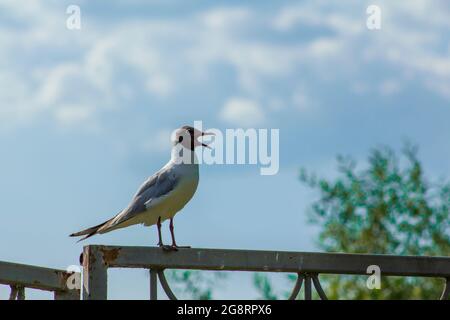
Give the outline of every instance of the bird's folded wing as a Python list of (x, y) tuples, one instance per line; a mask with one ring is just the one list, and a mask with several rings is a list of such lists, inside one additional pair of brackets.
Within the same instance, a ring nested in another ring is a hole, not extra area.
[(126, 221), (147, 210), (151, 202), (167, 195), (176, 187), (179, 181), (179, 176), (175, 174), (169, 169), (163, 169), (145, 181), (136, 194), (127, 208), (111, 220), (111, 222), (104, 229), (108, 229)]

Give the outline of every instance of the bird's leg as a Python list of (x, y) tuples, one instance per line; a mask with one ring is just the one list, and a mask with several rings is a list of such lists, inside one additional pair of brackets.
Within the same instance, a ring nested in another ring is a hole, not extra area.
[(170, 221), (169, 228), (171, 233), (172, 243), (172, 247), (177, 248), (176, 239), (175, 241), (174, 231), (173, 218), (171, 218)]
[(174, 229), (173, 218), (170, 219), (170, 224), (169, 226), (171, 234), (172, 242), (172, 247), (175, 251), (176, 250), (179, 248), (190, 248), (190, 246), (178, 246), (176, 243), (174, 232)]
[(160, 247), (163, 247), (164, 245), (162, 240), (161, 227), (161, 217), (159, 217), (157, 222), (158, 234), (159, 240), (157, 245)]
[(176, 250), (176, 248), (172, 246), (168, 245), (164, 245), (162, 240), (161, 225), (161, 217), (159, 217), (157, 222), (158, 232), (159, 241), (157, 245), (164, 250), (169, 251)]

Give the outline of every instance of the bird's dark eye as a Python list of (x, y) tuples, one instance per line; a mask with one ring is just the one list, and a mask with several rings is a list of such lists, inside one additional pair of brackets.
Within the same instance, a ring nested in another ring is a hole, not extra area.
[(183, 140), (183, 136), (179, 136), (178, 141), (178, 142), (182, 142)]

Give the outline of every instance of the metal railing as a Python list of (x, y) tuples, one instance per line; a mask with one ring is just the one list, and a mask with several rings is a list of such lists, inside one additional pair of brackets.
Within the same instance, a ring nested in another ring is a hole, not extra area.
[(88, 300), (107, 299), (107, 268), (142, 268), (150, 270), (150, 299), (157, 299), (157, 285), (158, 277), (162, 287), (169, 299), (176, 299), (175, 294), (171, 290), (164, 274), (164, 269), (181, 269), (237, 271), (272, 272), (297, 273), (298, 277), (289, 299), (296, 299), (303, 285), (304, 295), (306, 300), (312, 299), (312, 286), (321, 299), (327, 299), (326, 294), (320, 284), (319, 274), (367, 275), (367, 267), (373, 265), (379, 266), (383, 276), (433, 277), (445, 279), (445, 285), (440, 299), (448, 299), (450, 294), (450, 258), (446, 257), (401, 256), (358, 254), (324, 253), (292, 252), (206, 249), (181, 249), (177, 251), (165, 251), (160, 248), (150, 247), (128, 247), (91, 245), (84, 247), (83, 256), (83, 299)]
[(80, 289), (69, 289), (67, 286), (70, 277), (74, 275), (80, 277), (82, 276), (78, 273), (72, 273), (62, 270), (46, 268), (34, 266), (0, 261), (0, 284), (10, 286), (10, 291), (9, 300), (25, 300), (25, 289), (28, 288), (54, 292), (54, 300), (80, 300)]

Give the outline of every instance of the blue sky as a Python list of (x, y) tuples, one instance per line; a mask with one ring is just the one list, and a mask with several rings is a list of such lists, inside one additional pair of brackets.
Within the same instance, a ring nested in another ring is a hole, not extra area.
[[(450, 36), (450, 4), (444, 0), (386, 1), (137, 1), (26, 1), (0, 0), (0, 121), (2, 220), (0, 227), (0, 260), (63, 268), (76, 263), (83, 246), (66, 235), (82, 228), (101, 222), (122, 209), (144, 179), (162, 166), (169, 158), (169, 134), (174, 128), (202, 119), (204, 126), (222, 129), (248, 127), (280, 129), (280, 172), (274, 176), (261, 176), (256, 166), (205, 166), (201, 168), (201, 181), (196, 196), (174, 221), (179, 242), (197, 247), (315, 251), (314, 238), (317, 230), (306, 223), (306, 211), (316, 195), (298, 182), (297, 172), (300, 165), (323, 175), (333, 175), (336, 154), (349, 154), (362, 161), (371, 147), (384, 143), (398, 149), (405, 138), (417, 143), (428, 175), (435, 177), (449, 176), (450, 166)], [(148, 298), (148, 288), (144, 271), (111, 271), (111, 298)], [(157, 240), (155, 229), (138, 226), (93, 238), (85, 243), (128, 245), (154, 245)], [(224, 289), (217, 292), (216, 297), (255, 297), (249, 275), (233, 275)], [(382, 11), (382, 30), (371, 31), (366, 28), (366, 9), (369, 4), (379, 5)], [(65, 9), (72, 3), (81, 7), (81, 30), (67, 30)]]

